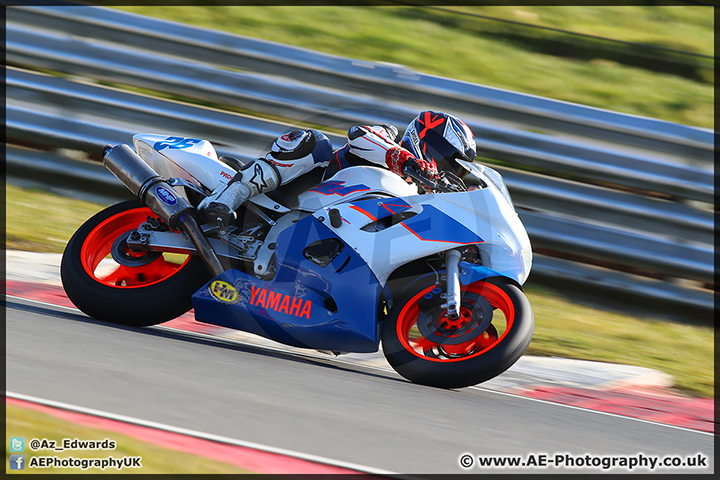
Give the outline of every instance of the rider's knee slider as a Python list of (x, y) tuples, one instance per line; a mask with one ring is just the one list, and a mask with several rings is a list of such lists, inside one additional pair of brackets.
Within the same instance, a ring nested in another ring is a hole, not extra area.
[(283, 185), (318, 166), (328, 166), (332, 153), (332, 146), (327, 136), (316, 130), (295, 130), (277, 138), (273, 144), (271, 151), (266, 155), (265, 160), (276, 168), (280, 176), (280, 184)]

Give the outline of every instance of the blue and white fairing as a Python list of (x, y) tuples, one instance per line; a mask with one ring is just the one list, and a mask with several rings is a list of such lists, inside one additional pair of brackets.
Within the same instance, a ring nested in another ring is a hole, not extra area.
[(228, 270), (195, 293), (192, 298), (196, 320), (256, 334), (296, 347), (345, 352), (376, 352), (379, 344), (378, 310), (382, 288), (367, 264), (353, 249), (343, 245), (340, 238), (310, 215), (281, 233), (276, 242), (277, 272), (272, 280), (265, 281), (234, 269)]
[[(522, 284), (528, 276), (532, 257), (529, 240), (498, 174), (473, 169), (473, 173), (487, 184), (486, 188), (469, 192), (419, 195), (415, 186), (408, 184), (387, 170), (370, 167), (352, 167), (340, 171), (333, 178), (299, 195), (299, 209), (312, 213), (283, 231), (278, 238), (275, 253), (277, 272), (272, 280), (266, 281), (233, 269), (227, 271), (194, 294), (193, 301), (197, 320), (253, 333), (298, 347), (347, 352), (372, 352), (377, 350), (380, 336), (378, 310), (387, 279), (394, 270), (408, 262), (463, 245), (478, 245), (483, 266), (461, 262), (461, 284), (468, 284), (491, 276), (504, 275)], [(375, 229), (372, 224), (381, 225), (386, 218), (402, 213), (407, 217), (393, 225)], [(339, 212), (341, 224), (333, 228), (330, 218), (332, 208)]]
[[(499, 174), (493, 170), (478, 164), (469, 164), (473, 174), (485, 182), (488, 187), (467, 192), (417, 195), (416, 190), (411, 195), (405, 196), (413, 186), (408, 185), (396, 175), (382, 168), (353, 167), (342, 170), (328, 181), (302, 194), (300, 207), (315, 211), (312, 215), (334, 232), (366, 261), (380, 283), (384, 285), (391, 273), (401, 266), (413, 260), (465, 245), (478, 245), (483, 265), (524, 284), (530, 272), (532, 256), (529, 238), (512, 204)], [(413, 216), (392, 226), (375, 231), (370, 224), (380, 224), (383, 218), (400, 213)], [(343, 223), (337, 228), (331, 226), (330, 209), (338, 209)], [(390, 198), (360, 200), (372, 193), (396, 195)]]

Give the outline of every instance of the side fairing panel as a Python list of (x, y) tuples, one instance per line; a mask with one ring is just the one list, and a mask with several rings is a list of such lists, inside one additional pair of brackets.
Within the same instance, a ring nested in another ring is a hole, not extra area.
[[(389, 275), (400, 266), (410, 261), (450, 249), (472, 244), (478, 245), (485, 265), (523, 284), (529, 273), (531, 258), (529, 239), (516, 213), (497, 190), (488, 188), (471, 192), (419, 195), (401, 198), (349, 202), (323, 208), (313, 214), (364, 257), (382, 285)], [(388, 216), (400, 214), (407, 218), (388, 227), (375, 230), (371, 225)], [(343, 221), (339, 227), (331, 227), (329, 211), (332, 207), (337, 209)]]
[(277, 273), (271, 281), (263, 281), (234, 269), (228, 270), (195, 293), (192, 297), (196, 320), (253, 333), (296, 347), (347, 352), (377, 352), (379, 341), (378, 307), (381, 293), (379, 282), (367, 265), (352, 248), (346, 246), (336, 253), (324, 256), (327, 263), (324, 267), (308, 259), (320, 257), (302, 253), (308, 245), (323, 245), (325, 240), (330, 245), (343, 244), (337, 236), (313, 217), (309, 216), (283, 232), (278, 238), (276, 247)]

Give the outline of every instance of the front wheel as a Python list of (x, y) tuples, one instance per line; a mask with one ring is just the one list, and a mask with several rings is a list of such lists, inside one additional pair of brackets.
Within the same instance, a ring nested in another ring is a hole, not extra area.
[(390, 365), (401, 375), (412, 382), (443, 388), (460, 388), (484, 382), (504, 372), (522, 356), (531, 340), (534, 327), (534, 316), (529, 302), (518, 286), (501, 277), (491, 277), (462, 287), (462, 300), (459, 319), (450, 319), (441, 305), (443, 301), (439, 295), (443, 291), (435, 284), (421, 283), (404, 294), (389, 313), (382, 330), (383, 351)]
[(69, 298), (77, 308), (93, 318), (131, 326), (150, 326), (170, 320), (191, 309), (191, 295), (210, 279), (210, 275), (200, 257), (152, 252), (133, 252), (124, 242), (128, 234), (155, 214), (138, 200), (132, 200), (113, 205), (98, 213), (83, 224), (68, 242), (61, 261), (61, 277), (64, 288)]

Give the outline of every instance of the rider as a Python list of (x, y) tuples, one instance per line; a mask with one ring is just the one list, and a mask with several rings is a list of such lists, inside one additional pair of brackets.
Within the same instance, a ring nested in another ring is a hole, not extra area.
[(242, 167), (228, 184), (221, 185), (200, 203), (199, 209), (208, 220), (227, 227), (235, 220), (235, 210), (253, 196), (271, 191), (319, 168), (324, 168), (324, 178), (328, 178), (341, 169), (349, 166), (366, 165), (386, 167), (402, 177), (404, 167), (409, 167), (424, 177), (432, 179), (437, 178), (438, 171), (450, 171), (462, 179), (467, 172), (455, 159), (472, 161), (477, 150), (474, 135), (467, 125), (456, 117), (442, 112), (423, 111), (409, 123), (399, 144), (397, 143), (398, 131), (394, 126), (386, 124), (378, 126), (354, 126), (348, 130), (348, 143), (333, 153), (329, 139), (317, 130), (294, 130), (277, 138), (265, 158), (259, 158)]

